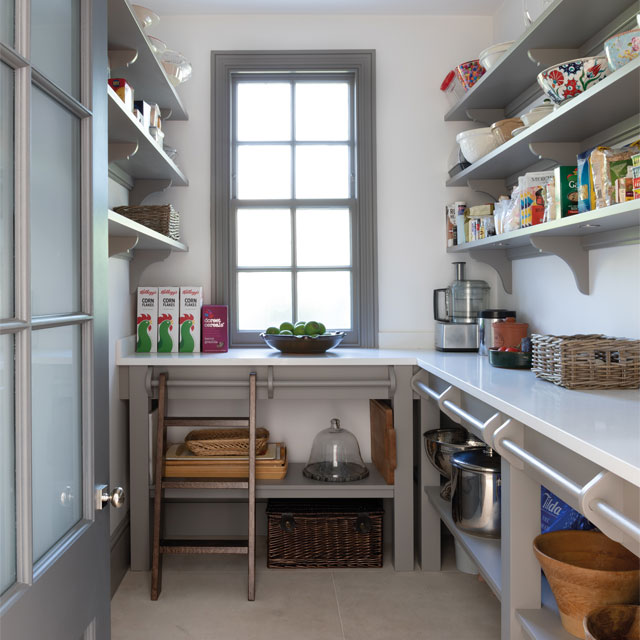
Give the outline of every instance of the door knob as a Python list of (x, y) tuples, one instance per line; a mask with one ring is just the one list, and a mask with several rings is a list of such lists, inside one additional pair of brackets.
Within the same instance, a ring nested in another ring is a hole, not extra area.
[(124, 490), (120, 487), (116, 487), (110, 494), (108, 487), (105, 485), (96, 486), (96, 508), (100, 510), (108, 503), (110, 502), (113, 507), (118, 508), (122, 507), (125, 501), (125, 495)]

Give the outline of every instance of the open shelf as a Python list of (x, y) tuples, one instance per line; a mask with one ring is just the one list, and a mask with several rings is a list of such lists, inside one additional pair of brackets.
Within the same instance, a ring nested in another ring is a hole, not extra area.
[[(108, 210), (108, 228), (109, 238), (137, 238), (137, 241), (131, 249), (140, 250), (164, 250), (168, 249), (172, 251), (183, 252), (188, 252), (188, 247), (184, 244), (170, 238), (113, 211)], [(110, 256), (116, 253), (112, 254), (110, 249)]]
[(602, 33), (603, 28), (627, 10), (633, 8), (635, 4), (627, 0), (608, 0), (604, 3), (597, 0), (555, 0), (538, 19), (514, 44), (504, 57), (481, 78), (445, 116), (446, 121), (474, 119), (467, 112), (473, 109), (502, 109), (504, 116), (512, 116), (518, 109), (517, 99), (536, 82), (536, 74), (555, 63), (539, 64), (529, 56), (529, 51), (541, 49), (563, 51), (556, 56), (558, 62), (582, 56), (609, 36), (621, 30), (622, 23), (616, 23)]
[(541, 593), (542, 607), (539, 609), (517, 610), (516, 614), (519, 621), (526, 636), (532, 640), (572, 640), (574, 637), (565, 630), (562, 626), (558, 611), (556, 602), (546, 578), (542, 576), (542, 589)]
[(119, 77), (120, 72), (133, 87), (136, 99), (141, 99), (160, 105), (164, 119), (187, 120), (188, 116), (180, 98), (162, 66), (151, 49), (149, 42), (127, 0), (109, 0), (108, 9), (108, 50), (137, 50), (137, 56), (134, 61), (124, 68), (112, 67), (112, 77)]
[(447, 181), (446, 186), (467, 186), (470, 180), (504, 180), (526, 169), (543, 158), (563, 164), (575, 164), (575, 155), (582, 150), (579, 143), (594, 135), (631, 118), (634, 122), (628, 126), (637, 126), (638, 100), (640, 93), (640, 58), (637, 58), (592, 87), (584, 93), (568, 101), (536, 123), (468, 167)]
[[(319, 482), (303, 476), (304, 463), (289, 463), (288, 471), (286, 477), (281, 480), (256, 480), (256, 497), (260, 499), (273, 498), (394, 498), (394, 485), (388, 485), (372, 463), (368, 464), (369, 476), (362, 480), (352, 482), (340, 483)], [(217, 489), (213, 490), (199, 489), (165, 489), (165, 498), (179, 499), (218, 498), (246, 498), (246, 490), (238, 489)], [(151, 496), (156, 491), (151, 487)]]
[(444, 500), (440, 497), (440, 487), (432, 486), (426, 486), (424, 490), (429, 500), (435, 508), (446, 526), (454, 537), (471, 557), (476, 564), (481, 574), (496, 596), (501, 600), (501, 540), (485, 538), (472, 535), (462, 531), (455, 525), (451, 513), (451, 503)]

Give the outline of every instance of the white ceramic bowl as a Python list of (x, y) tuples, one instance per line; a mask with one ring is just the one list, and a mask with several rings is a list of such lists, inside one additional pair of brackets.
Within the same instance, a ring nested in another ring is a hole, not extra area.
[(541, 105), (534, 108), (525, 114), (522, 114), (520, 117), (527, 128), (540, 120), (550, 113), (554, 111), (554, 105)]
[(514, 43), (514, 41), (510, 41), (493, 45), (482, 51), (479, 56), (480, 63), (487, 71), (497, 63), (511, 47)]
[(152, 36), (147, 36), (152, 50), (155, 55), (159, 55), (163, 53), (167, 50), (167, 45), (161, 40)]
[(149, 9), (140, 5), (132, 4), (131, 6), (137, 18), (143, 29), (147, 29), (150, 27), (156, 26), (160, 21), (160, 19), (158, 15)]
[(474, 163), (487, 154), (499, 146), (499, 143), (493, 135), (490, 127), (465, 131), (460, 133), (456, 136), (456, 140), (460, 146), (462, 152), (467, 161)]
[(171, 83), (176, 86), (188, 80), (192, 74), (192, 66), (182, 54), (173, 50), (168, 49), (159, 56), (159, 57)]
[(609, 69), (606, 57), (599, 56), (597, 57), (581, 58), (567, 61), (549, 68), (538, 74), (537, 79), (540, 86), (547, 96), (557, 104), (561, 104), (567, 100), (586, 91), (592, 86), (602, 80), (608, 75)]

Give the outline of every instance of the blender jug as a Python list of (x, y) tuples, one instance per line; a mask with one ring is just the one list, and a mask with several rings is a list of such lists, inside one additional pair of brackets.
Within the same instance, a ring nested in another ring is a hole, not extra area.
[[(434, 319), (440, 322), (469, 324), (477, 322), (480, 312), (489, 307), (489, 294), (490, 286), (483, 280), (466, 280), (464, 276), (466, 262), (455, 262), (456, 272), (456, 280), (447, 288), (434, 290)], [(440, 317), (440, 302), (444, 294), (445, 317)]]

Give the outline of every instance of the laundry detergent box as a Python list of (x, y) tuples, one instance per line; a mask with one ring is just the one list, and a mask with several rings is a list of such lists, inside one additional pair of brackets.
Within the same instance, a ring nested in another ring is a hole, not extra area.
[(165, 287), (158, 287), (158, 309), (157, 332), (157, 352), (162, 353), (167, 353), (178, 352), (178, 331), (180, 296), (180, 291), (179, 287), (163, 286)]
[(136, 331), (137, 338), (136, 347), (137, 352), (157, 352), (157, 329), (158, 307), (158, 287), (139, 287), (137, 290), (137, 307), (136, 322), (137, 326)]
[(204, 305), (202, 308), (202, 351), (207, 353), (224, 352), (228, 352), (228, 309), (227, 305)]
[(203, 288), (197, 286), (193, 287), (180, 287), (180, 309), (179, 332), (179, 352), (194, 353), (201, 351), (200, 345), (201, 331), (201, 310), (203, 303)]

